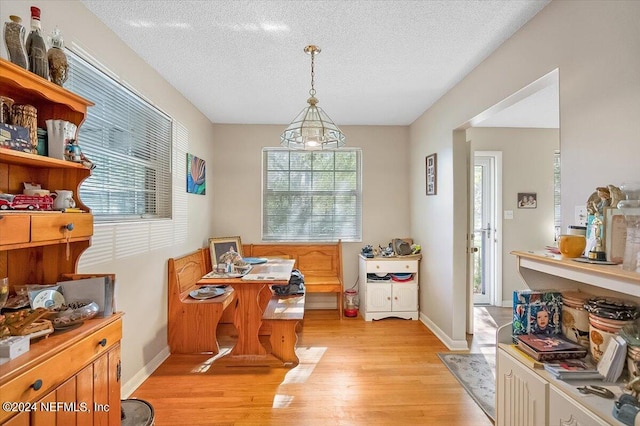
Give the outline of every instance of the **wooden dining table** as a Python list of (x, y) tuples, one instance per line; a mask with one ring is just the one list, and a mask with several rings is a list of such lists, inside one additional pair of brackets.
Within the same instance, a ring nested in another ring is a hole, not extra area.
[(251, 270), (245, 275), (239, 278), (229, 277), (219, 277), (203, 278), (196, 283), (200, 285), (231, 285), (235, 291), (237, 300), (233, 322), (238, 334), (238, 340), (229, 355), (233, 357), (252, 357), (267, 356), (267, 351), (259, 339), (259, 332), (262, 322), (263, 309), (260, 305), (260, 293), (272, 284), (288, 284), (295, 261), (291, 259), (268, 259), (267, 263), (253, 265)]

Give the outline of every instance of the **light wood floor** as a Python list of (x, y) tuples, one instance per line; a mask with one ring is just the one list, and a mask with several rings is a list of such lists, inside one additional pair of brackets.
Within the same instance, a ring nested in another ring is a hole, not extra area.
[[(155, 425), (427, 425), (468, 425), (489, 426), (493, 424), (437, 357), (437, 352), (448, 352), (447, 348), (419, 321), (393, 319), (365, 322), (361, 318), (338, 320), (334, 311), (307, 311), (298, 346), (299, 365), (293, 369), (252, 367), (222, 367), (211, 361), (211, 355), (172, 355), (130, 396), (148, 401), (155, 409)], [(472, 351), (484, 351), (491, 338), (491, 317), (484, 315), (483, 308), (476, 310), (477, 332), (471, 341)], [(233, 342), (219, 336), (222, 346), (231, 346)]]

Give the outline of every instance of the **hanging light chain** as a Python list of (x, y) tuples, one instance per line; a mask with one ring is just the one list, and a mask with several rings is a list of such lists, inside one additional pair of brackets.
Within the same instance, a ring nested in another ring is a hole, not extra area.
[(315, 49), (312, 49), (310, 53), (311, 57), (311, 88), (309, 92), (309, 94), (313, 97), (315, 96), (316, 92), (314, 86), (314, 80), (315, 74), (314, 70), (315, 56)]

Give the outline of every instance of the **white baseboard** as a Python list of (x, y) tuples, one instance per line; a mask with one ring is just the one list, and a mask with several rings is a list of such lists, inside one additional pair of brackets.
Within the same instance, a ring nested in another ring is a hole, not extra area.
[(513, 305), (513, 301), (511, 300), (503, 300), (502, 303), (502, 307), (512, 307)]
[(468, 343), (466, 340), (453, 340), (448, 336), (428, 318), (425, 314), (421, 312), (419, 316), (422, 323), (429, 328), (448, 349), (453, 351), (462, 350), (469, 350)]
[(168, 358), (170, 354), (168, 345), (166, 347), (128, 381), (124, 384), (121, 390), (122, 399), (127, 399), (164, 361)]

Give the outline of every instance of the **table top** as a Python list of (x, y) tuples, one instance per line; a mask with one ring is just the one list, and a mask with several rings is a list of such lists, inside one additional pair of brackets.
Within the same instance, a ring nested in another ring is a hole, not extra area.
[(220, 284), (224, 283), (231, 284), (235, 283), (238, 284), (245, 282), (266, 282), (280, 284), (286, 284), (289, 280), (295, 263), (295, 259), (269, 259), (266, 263), (262, 264), (254, 265), (249, 273), (239, 278), (202, 278), (196, 283), (200, 285)]

